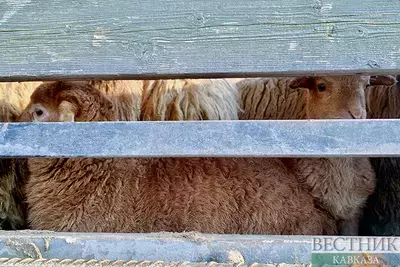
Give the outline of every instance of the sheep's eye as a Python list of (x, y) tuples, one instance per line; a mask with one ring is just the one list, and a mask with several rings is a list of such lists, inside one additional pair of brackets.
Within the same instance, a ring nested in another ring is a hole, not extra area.
[(318, 90), (321, 92), (326, 90), (326, 88), (325, 84), (321, 83), (320, 82), (317, 86)]
[(43, 115), (43, 111), (39, 109), (35, 111), (36, 115), (41, 116)]

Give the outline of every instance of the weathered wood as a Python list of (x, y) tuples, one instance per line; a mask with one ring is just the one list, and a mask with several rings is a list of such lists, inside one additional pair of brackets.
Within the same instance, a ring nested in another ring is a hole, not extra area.
[(174, 262), (152, 261), (128, 261), (118, 260), (114, 261), (106, 260), (101, 260), (69, 259), (43, 259), (21, 258), (0, 258), (0, 267), (25, 267), (30, 266), (53, 267), (63, 267), (94, 266), (98, 267), (103, 266), (124, 267), (128, 266), (133, 267), (211, 267), (245, 267), (249, 266), (254, 267), (309, 267), (305, 264), (270, 264), (254, 263), (250, 265), (243, 264), (227, 263), (205, 262)]
[(400, 120), (315, 120), (313, 121), (226, 121), (142, 122), (102, 122), (80, 123), (20, 123), (0, 124), (0, 156), (13, 157), (37, 156), (42, 157), (197, 157), (229, 157), (233, 156), (246, 157), (250, 156), (263, 157), (287, 157), (306, 156), (315, 157), (368, 156), (372, 157), (381, 156), (400, 156)]
[[(194, 266), (189, 263), (198, 263), (198, 267), (205, 266), (200, 263), (233, 263), (242, 265), (249, 264), (255, 267), (261, 265), (255, 263), (272, 264), (264, 267), (273, 267), (279, 262), (281, 267), (294, 263), (298, 267), (311, 263), (316, 266), (340, 266), (337, 262), (322, 262), (312, 256), (330, 253), (338, 256), (343, 249), (354, 251), (340, 256), (361, 256), (360, 247), (366, 250), (366, 244), (370, 244), (368, 251), (362, 256), (370, 256), (377, 257), (380, 264), (386, 266), (396, 266), (400, 263), (399, 244), (399, 238), (390, 237), (392, 252), (388, 252), (387, 245), (382, 247), (382, 239), (385, 244), (389, 241), (380, 238), (374, 243), (373, 238), (350, 237), (342, 236), (335, 239), (331, 237), (311, 236), (278, 236), (256, 235), (227, 235), (203, 234), (194, 232), (176, 233), (115, 234), (109, 233), (59, 233), (43, 231), (14, 231), (0, 232), (0, 266), (14, 266), (10, 262), (29, 263), (34, 261), (27, 259), (23, 262), (19, 258), (33, 258), (37, 264), (32, 266), (47, 266), (47, 259), (55, 259), (52, 266), (58, 266), (60, 258), (67, 267), (73, 261), (80, 266), (120, 266), (124, 263), (128, 266), (136, 266), (134, 261), (151, 261), (143, 263), (139, 266), (149, 266), (150, 262), (158, 262), (157, 266), (163, 266), (163, 262), (175, 263), (180, 262), (182, 266)], [(351, 266), (351, 264), (342, 264), (341, 266)], [(10, 257), (17, 258), (9, 261)], [(375, 247), (373, 244), (381, 244)], [(123, 261), (130, 261), (129, 264)], [(327, 245), (323, 245), (325, 240)], [(112, 263), (108, 261), (118, 261)], [(359, 245), (362, 241), (363, 245)]]
[(108, 233), (63, 233), (31, 231), (12, 231), (0, 232), (0, 257), (32, 258), (36, 259), (41, 258), (72, 259), (119, 260), (185, 262), (227, 262), (229, 258), (229, 252), (235, 252), (244, 258), (246, 264), (250, 264), (255, 262), (264, 263), (285, 263), (289, 264), (300, 263), (306, 264), (311, 262), (312, 236), (294, 236), (239, 235), (210, 235), (191, 232), (185, 233), (114, 234)]
[(398, 1), (354, 0), (267, 0), (240, 1), (234, 0), (167, 0), (163, 1), (101, 0), (80, 1), (50, 0), (15, 0), (0, 2), (0, 80), (28, 80), (68, 78), (113, 78), (208, 77), (282, 75), (292, 75), (302, 73), (392, 73), (400, 70), (400, 6)]

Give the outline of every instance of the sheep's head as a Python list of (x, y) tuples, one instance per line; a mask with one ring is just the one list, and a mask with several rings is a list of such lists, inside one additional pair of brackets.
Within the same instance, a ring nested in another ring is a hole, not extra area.
[(295, 78), (290, 82), (289, 87), (294, 89), (299, 88), (308, 89), (307, 108), (307, 114), (309, 119), (361, 119), (366, 118), (365, 95), (364, 90), (368, 84), (385, 84), (390, 85), (395, 83), (395, 79), (390, 76), (375, 76), (370, 78), (369, 76), (311, 76), (307, 77), (299, 77)]
[(39, 86), (32, 94), (30, 102), (19, 118), (19, 121), (50, 122), (95, 121), (107, 121), (116, 120), (112, 102), (101, 92), (86, 82), (72, 82), (59, 82), (45, 83)]

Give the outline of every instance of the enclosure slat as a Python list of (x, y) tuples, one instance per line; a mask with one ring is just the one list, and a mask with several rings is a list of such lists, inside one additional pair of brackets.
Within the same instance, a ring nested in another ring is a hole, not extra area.
[[(190, 262), (194, 263), (227, 262), (239, 264), (267, 263), (304, 264), (317, 263), (313, 255), (336, 250), (336, 256), (339, 249), (353, 250), (354, 254), (346, 254), (352, 256), (362, 253), (356, 249), (365, 247), (366, 242), (373, 244), (373, 238), (362, 240), (358, 237), (350, 237), (342, 236), (336, 239), (334, 248), (332, 248), (333, 238), (325, 239), (321, 236), (299, 236), (237, 235), (202, 234), (194, 232), (178, 233), (149, 233), (135, 234), (125, 233), (121, 234), (111, 233), (60, 233), (43, 231), (0, 231), (0, 264), (8, 259), (3, 258), (62, 259), (70, 259), (75, 260), (83, 266), (84, 261), (91, 260), (93, 265), (98, 261), (135, 261)], [(379, 263), (394, 266), (400, 263), (400, 253), (378, 253), (374, 252), (364, 256), (378, 257)], [(397, 249), (399, 245), (399, 239), (392, 238), (391, 245)], [(387, 252), (388, 248), (378, 247), (369, 250)], [(358, 245), (360, 241), (364, 242), (364, 246)], [(64, 263), (69, 263), (70, 261), (65, 260)], [(389, 241), (384, 239), (385, 244)]]
[(100, 266), (124, 267), (128, 266), (133, 267), (211, 267), (209, 266), (218, 267), (245, 267), (247, 266), (256, 267), (309, 267), (305, 264), (273, 264), (254, 263), (250, 265), (229, 263), (203, 262), (173, 262), (151, 261), (129, 261), (117, 260), (115, 261), (105, 260), (63, 259), (42, 259), (20, 258), (0, 258), (0, 267), (25, 267), (30, 266), (37, 267), (35, 266), (48, 267), (75, 267), (79, 266), (83, 267), (90, 266), (102, 267)]
[(229, 157), (283, 157), (306, 156), (314, 157), (359, 156), (375, 157), (380, 156), (400, 156), (400, 120), (321, 120), (283, 121), (201, 121), (123, 122), (45, 123), (12, 123), (0, 124), (0, 157), (23, 157), (27, 156), (50, 157)]
[(120, 234), (102, 233), (65, 233), (29, 231), (0, 231), (0, 258), (20, 258), (71, 259), (120, 260), (182, 262), (226, 262), (230, 253), (236, 253), (236, 259), (242, 259), (248, 264), (255, 262), (264, 263), (311, 263), (312, 236), (276, 236), (254, 235), (213, 235), (190, 232), (181, 234), (177, 233)]
[(38, 1), (26, 0), (0, 1), (0, 80), (22, 80), (88, 78), (122, 78), (209, 77), (279, 75), (293, 75), (303, 73), (386, 73), (400, 71), (400, 6), (398, 1), (352, 0), (267, 0), (240, 1), (236, 0), (168, 0), (164, 1), (100, 0), (83, 1), (47, 0)]

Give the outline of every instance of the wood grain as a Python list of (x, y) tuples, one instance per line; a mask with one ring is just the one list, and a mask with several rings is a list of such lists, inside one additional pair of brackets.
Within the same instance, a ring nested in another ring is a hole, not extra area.
[[(88, 233), (39, 231), (27, 230), (23, 231), (0, 231), (0, 267), (23, 266), (62, 267), (88, 266), (139, 267), (143, 266), (150, 267), (206, 267), (210, 266), (223, 267), (247, 266), (258, 267), (306, 267), (311, 263), (313, 250), (311, 245), (314, 240), (323, 241), (321, 237), (313, 236), (279, 236), (257, 235), (243, 235), (237, 234), (229, 235), (206, 234), (195, 232), (171, 233), (166, 232), (152, 233)], [(349, 239), (340, 238), (335, 243), (340, 248), (349, 246)], [(239, 257), (231, 257), (232, 254), (242, 256), (246, 262), (236, 261), (233, 265), (232, 260), (241, 258)], [(398, 258), (387, 263), (394, 265), (400, 262)], [(396, 255), (396, 253), (386, 253), (385, 259), (390, 258), (389, 255)]]
[(400, 6), (398, 0), (377, 1), (373, 0), (356, 1), (352, 0), (255, 0), (249, 1), (227, 0), (165, 0), (161, 1), (103, 0), (40, 0), (10, 0), (0, 2), (0, 80), (5, 81), (100, 78), (104, 79), (206, 77), (226, 77), (296, 75), (302, 73), (328, 73), (332, 74), (351, 73), (400, 73)]

